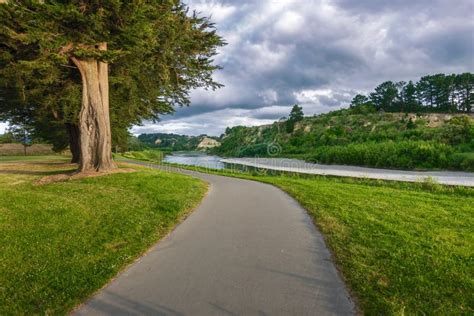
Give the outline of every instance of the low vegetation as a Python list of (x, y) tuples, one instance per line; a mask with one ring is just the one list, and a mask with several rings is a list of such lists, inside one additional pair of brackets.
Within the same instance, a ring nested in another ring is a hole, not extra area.
[(471, 295), (474, 291), (471, 262), (474, 251), (474, 235), (472, 231), (474, 224), (474, 189), (468, 188), (442, 186), (430, 180), (418, 183), (406, 183), (317, 176), (304, 176), (285, 173), (267, 174), (262, 170), (247, 171), (225, 170), (221, 171), (192, 167), (184, 168), (265, 182), (279, 187), (298, 200), (313, 218), (315, 224), (323, 234), (338, 266), (351, 291), (357, 299), (360, 308), (366, 315), (466, 315), (474, 313), (474, 306)]
[(41, 159), (37, 157), (25, 157), (21, 162), (15, 158), (1, 157), (0, 169), (0, 315), (27, 315), (38, 314), (49, 315), (64, 314), (93, 293), (163, 236), (184, 216), (199, 203), (206, 191), (206, 186), (202, 181), (181, 175), (140, 168), (135, 172), (37, 186), (31, 183), (41, 177), (74, 169), (75, 166), (55, 157)]
[(155, 163), (160, 162), (163, 160), (165, 153), (159, 150), (147, 149), (148, 150), (138, 151), (131, 151), (121, 154), (122, 157), (132, 159), (155, 162)]
[[(247, 127), (239, 126), (227, 129), (221, 141), (221, 146), (213, 149), (213, 153), (223, 156), (246, 157), (264, 156), (293, 157), (317, 163), (355, 165), (390, 168), (415, 169), (437, 169), (474, 170), (474, 120), (472, 116), (466, 115), (384, 113), (376, 112), (373, 107), (362, 106), (304, 118), (295, 123), (293, 129), (287, 129), (288, 121), (276, 122), (271, 125), (256, 127)], [(269, 147), (276, 148), (271, 144), (277, 144), (278, 151), (269, 150)]]

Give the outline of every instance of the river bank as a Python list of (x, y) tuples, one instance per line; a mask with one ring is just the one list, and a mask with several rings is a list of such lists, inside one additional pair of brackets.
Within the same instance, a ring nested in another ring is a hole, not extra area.
[(431, 181), (446, 185), (457, 185), (474, 187), (474, 173), (468, 172), (446, 171), (413, 171), (373, 168), (341, 165), (325, 165), (310, 163), (297, 159), (275, 158), (223, 158), (199, 152), (176, 152), (164, 158), (163, 162), (195, 166), (218, 170), (225, 169), (246, 169), (246, 168), (315, 175), (322, 175), (385, 180), (410, 182)]

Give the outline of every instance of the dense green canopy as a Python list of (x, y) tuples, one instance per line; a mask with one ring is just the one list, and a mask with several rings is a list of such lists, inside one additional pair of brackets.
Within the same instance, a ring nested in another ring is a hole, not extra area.
[[(196, 87), (217, 88), (221, 86), (212, 79), (212, 72), (218, 68), (212, 60), (218, 47), (224, 45), (223, 40), (216, 34), (214, 26), (209, 20), (188, 11), (187, 7), (177, 0), (133, 1), (9, 1), (5, 4), (0, 4), (0, 112), (0, 120), (8, 120), (14, 124), (29, 124), (35, 126), (36, 132), (44, 137), (54, 130), (62, 132), (64, 123), (76, 124), (81, 106), (81, 75), (70, 59), (75, 58), (100, 60), (109, 63), (110, 105), (110, 117), (114, 138), (123, 137), (127, 128), (146, 119), (157, 120), (161, 114), (172, 112), (175, 105), (189, 105), (189, 91)], [(98, 50), (98, 43), (107, 43), (107, 50)]]
[(359, 94), (354, 97), (351, 103), (351, 107), (356, 107), (366, 105), (373, 105), (377, 109), (392, 112), (460, 112), (469, 113), (473, 111), (474, 105), (474, 74), (469, 73), (447, 75), (443, 74), (427, 75), (422, 77), (418, 82), (414, 83), (410, 81), (407, 83), (403, 81), (398, 82), (388, 81), (384, 82), (377, 86), (374, 90), (368, 97)]

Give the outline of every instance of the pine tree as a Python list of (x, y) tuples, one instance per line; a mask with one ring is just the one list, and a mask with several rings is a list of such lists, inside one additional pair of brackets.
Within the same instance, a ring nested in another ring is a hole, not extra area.
[(376, 87), (374, 92), (370, 94), (370, 99), (373, 103), (377, 109), (382, 109), (386, 111), (392, 110), (395, 105), (398, 95), (398, 90), (397, 86), (394, 82), (390, 81), (386, 81)]
[(287, 121), (286, 122), (286, 129), (288, 133), (289, 133), (293, 132), (295, 124), (300, 121), (304, 119), (304, 114), (301, 106), (300, 106), (296, 104), (293, 106)]

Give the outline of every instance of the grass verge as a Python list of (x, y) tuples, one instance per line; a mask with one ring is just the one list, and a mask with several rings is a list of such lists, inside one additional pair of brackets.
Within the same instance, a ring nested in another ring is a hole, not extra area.
[(74, 169), (73, 165), (49, 158), (41, 162), (21, 161), (0, 164), (0, 315), (21, 314), (64, 314), (88, 297), (161, 238), (182, 218), (200, 202), (207, 189), (206, 183), (186, 176), (137, 167), (137, 172), (112, 175), (37, 186), (31, 184), (40, 177)]
[(130, 159), (145, 161), (151, 161), (149, 162), (159, 163), (163, 160), (165, 153), (159, 150), (151, 149), (147, 150), (139, 151), (132, 151), (126, 152), (122, 154), (114, 154), (118, 157), (122, 157)]
[(473, 266), (474, 244), (474, 189), (470, 188), (443, 186), (432, 182), (410, 183), (317, 176), (305, 176), (288, 174), (266, 175), (264, 171), (249, 173), (232, 170), (215, 171), (196, 167), (184, 167), (188, 169), (266, 182), (281, 188), (295, 198), (307, 210), (322, 233), (347, 284), (357, 299), (360, 308), (366, 315), (463, 315), (474, 314), (474, 287)]

